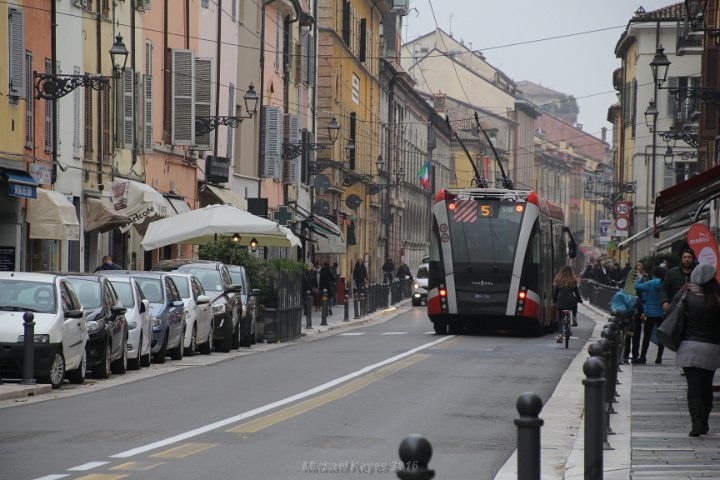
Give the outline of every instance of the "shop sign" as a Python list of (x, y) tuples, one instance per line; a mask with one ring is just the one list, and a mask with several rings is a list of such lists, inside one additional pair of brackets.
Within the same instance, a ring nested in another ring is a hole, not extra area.
[[(708, 227), (704, 224), (694, 224), (689, 228), (687, 239), (688, 244), (695, 254), (697, 259), (700, 264), (709, 264), (714, 266), (717, 271), (718, 265), (718, 247), (715, 239)], [(716, 272), (716, 278), (720, 283), (720, 272)]]

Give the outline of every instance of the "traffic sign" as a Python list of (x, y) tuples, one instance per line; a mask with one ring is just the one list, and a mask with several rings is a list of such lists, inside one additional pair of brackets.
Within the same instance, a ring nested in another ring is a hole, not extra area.
[(623, 231), (627, 230), (629, 226), (629, 222), (627, 217), (623, 216), (615, 218), (615, 226), (617, 230), (619, 230)]
[(625, 217), (629, 215), (630, 211), (630, 205), (628, 202), (624, 201), (620, 201), (616, 203), (615, 208), (615, 212), (618, 216), (622, 217)]

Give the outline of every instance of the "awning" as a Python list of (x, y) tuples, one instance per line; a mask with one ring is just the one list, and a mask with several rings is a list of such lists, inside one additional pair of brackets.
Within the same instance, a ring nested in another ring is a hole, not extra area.
[[(619, 243), (617, 247), (621, 249), (644, 239), (653, 233), (668, 232), (681, 228), (686, 228), (694, 222), (693, 218), (700, 205), (697, 201), (695, 203), (685, 206), (685, 208), (659, 220), (654, 226), (652, 225)], [(702, 214), (699, 218), (703, 218)]]
[(184, 198), (166, 193), (165, 197), (171, 205), (176, 214), (186, 213), (192, 211), (192, 210), (185, 200)]
[(29, 237), (33, 239), (66, 240), (80, 240), (80, 225), (76, 213), (75, 207), (64, 194), (53, 190), (37, 189), (37, 198), (28, 203), (27, 220), (30, 224)]
[(713, 196), (720, 194), (720, 165), (714, 167), (662, 191), (656, 196), (655, 211), (655, 217), (665, 217), (693, 205), (698, 207), (701, 202), (708, 199)]
[(342, 232), (333, 222), (321, 216), (314, 214), (305, 219), (304, 223), (317, 234), (312, 237), (316, 242), (315, 253), (346, 253), (346, 246)]
[(9, 195), (17, 197), (37, 199), (37, 190), (38, 182), (26, 172), (8, 168), (1, 168), (2, 174), (7, 179), (9, 186)]
[(597, 259), (604, 255), (604, 253), (602, 249), (596, 246), (592, 245), (586, 245), (580, 244), (582, 245), (578, 245), (578, 249), (581, 253), (587, 257), (591, 257)]
[[(175, 210), (167, 199), (162, 194), (146, 184), (129, 180), (111, 182), (112, 203), (116, 211), (125, 214), (139, 233), (144, 234), (149, 222), (176, 215)], [(127, 231), (131, 226), (121, 227), (121, 231)]]
[(116, 228), (128, 225), (130, 221), (127, 215), (115, 209), (109, 196), (100, 198), (86, 197), (84, 203), (83, 215), (85, 231), (99, 230), (102, 232), (106, 232)]
[(229, 204), (247, 212), (248, 206), (247, 200), (240, 196), (240, 194), (232, 190), (225, 188), (207, 184), (205, 188), (224, 204)]

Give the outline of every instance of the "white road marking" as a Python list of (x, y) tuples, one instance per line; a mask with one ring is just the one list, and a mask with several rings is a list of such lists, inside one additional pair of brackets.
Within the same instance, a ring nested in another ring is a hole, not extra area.
[(222, 420), (164, 439), (113, 455), (109, 458), (128, 458), (189, 439), (261, 414), (271, 410), (300, 400), (330, 389), (347, 381), (361, 376), (383, 366), (394, 363), (402, 359), (456, 337), (449, 335), (409, 350), (405, 352), (333, 380), (308, 390), (286, 398)]
[(68, 471), (87, 471), (107, 464), (111, 462), (103, 461), (97, 461), (95, 462), (90, 462), (74, 467), (68, 469)]
[(365, 332), (351, 332), (349, 333), (344, 333), (337, 335), (340, 336), (358, 336), (365, 335)]
[(385, 332), (381, 334), (383, 335), (403, 335), (408, 333), (406, 332), (394, 332), (390, 331), (392, 332)]
[(436, 333), (433, 331), (426, 331), (428, 332), (424, 332), (424, 334), (429, 335), (433, 335)]
[(33, 480), (58, 480), (69, 476), (69, 474), (55, 474), (53, 475), (49, 475), (41, 477), (39, 477)]

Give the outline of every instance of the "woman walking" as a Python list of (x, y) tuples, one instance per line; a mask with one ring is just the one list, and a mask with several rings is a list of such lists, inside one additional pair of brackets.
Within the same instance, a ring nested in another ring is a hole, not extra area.
[(687, 402), (692, 424), (689, 436), (694, 437), (708, 433), (709, 429), (708, 421), (713, 401), (713, 379), (716, 369), (720, 367), (720, 286), (716, 279), (716, 268), (708, 264), (701, 264), (694, 268), (690, 277), (690, 281), (676, 296), (674, 303), (678, 301), (683, 291), (687, 290), (685, 301), (685, 323), (682, 338), (676, 357), (676, 366), (683, 368), (687, 384)]
[(563, 342), (563, 318), (562, 311), (565, 310), (577, 311), (577, 303), (583, 303), (578, 287), (577, 278), (569, 265), (564, 265), (560, 270), (555, 277), (553, 284), (553, 289), (552, 300), (557, 313), (557, 321), (559, 334), (556, 339), (557, 343)]

